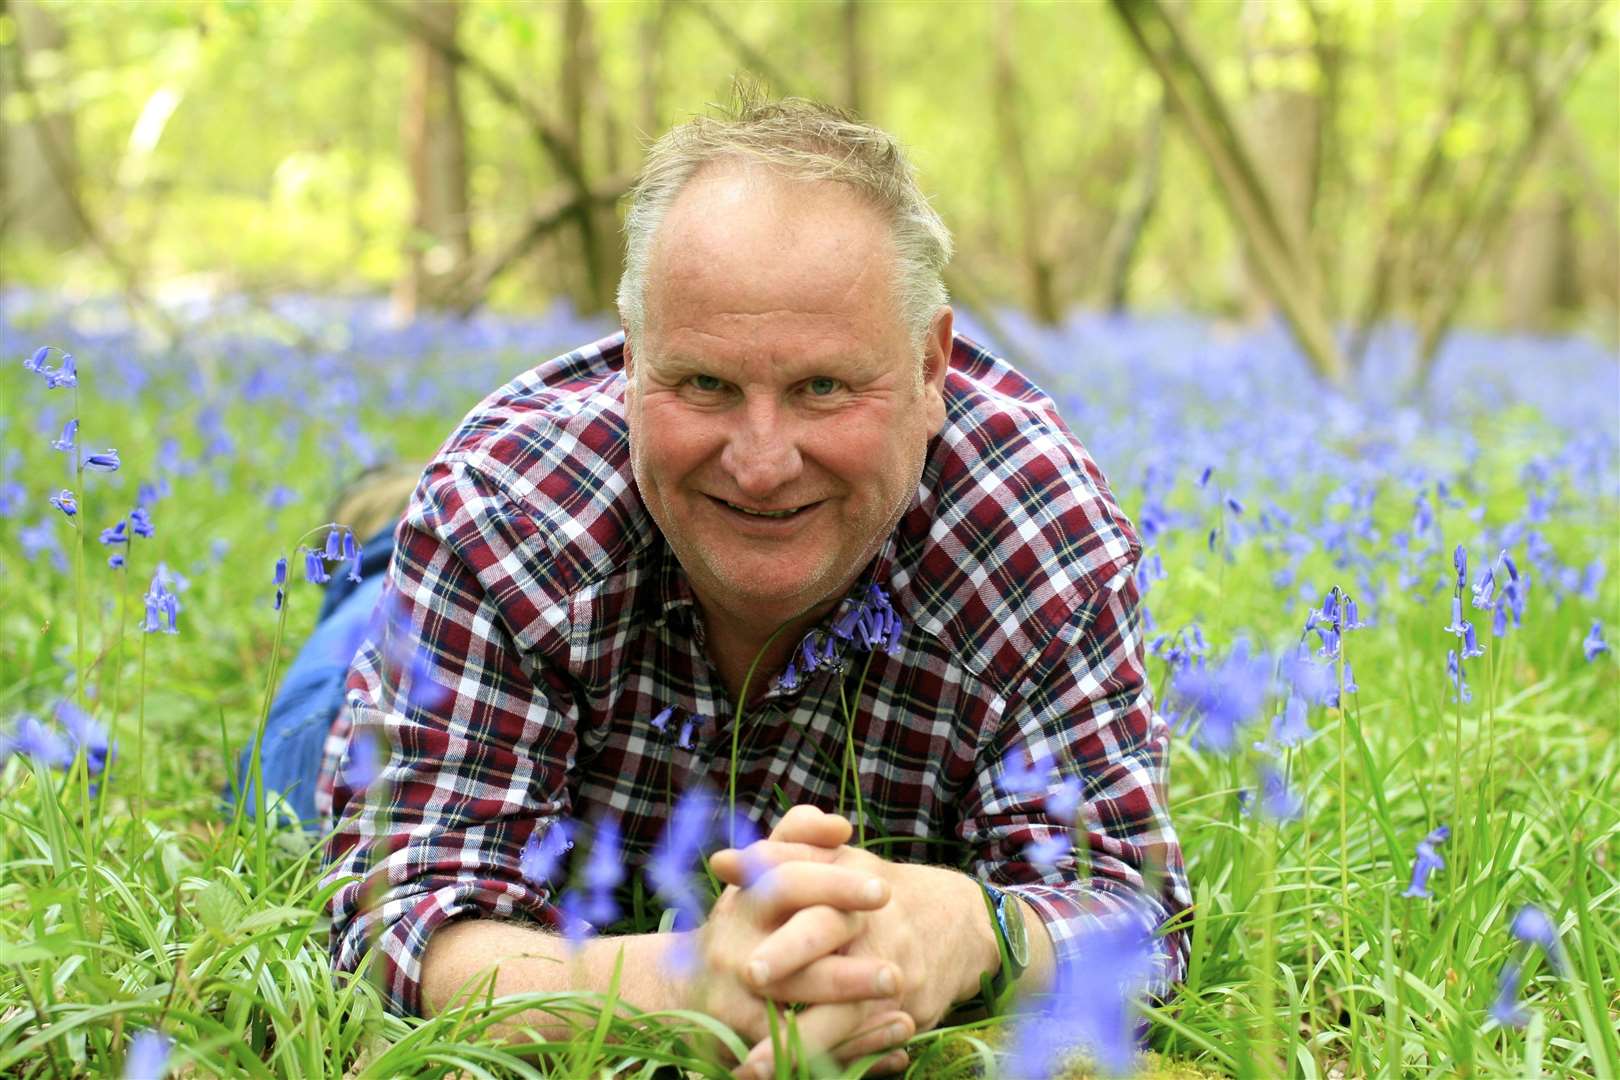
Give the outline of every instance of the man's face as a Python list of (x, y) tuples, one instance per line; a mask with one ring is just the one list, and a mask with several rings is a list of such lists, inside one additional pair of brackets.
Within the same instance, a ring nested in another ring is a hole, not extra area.
[(658, 230), (649, 266), (644, 333), (627, 357), (629, 429), (635, 478), (645, 503), (682, 564), (706, 613), (748, 626), (773, 625), (840, 599), (886, 539), (916, 491), (929, 439), (944, 423), (942, 388), (950, 338), (950, 313), (944, 308), (925, 344), (924, 385), (917, 386), (918, 357), (894, 299), (894, 252), (887, 224), (877, 212), (840, 184), (791, 182), (755, 168), (736, 166), (701, 172), (680, 194)]

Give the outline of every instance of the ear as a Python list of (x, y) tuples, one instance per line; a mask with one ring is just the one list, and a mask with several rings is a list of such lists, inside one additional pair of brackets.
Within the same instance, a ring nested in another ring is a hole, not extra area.
[(953, 311), (949, 306), (942, 306), (936, 313), (924, 341), (923, 370), (923, 393), (929, 433), (935, 434), (944, 427), (945, 420), (944, 388), (949, 366), (954, 338)]

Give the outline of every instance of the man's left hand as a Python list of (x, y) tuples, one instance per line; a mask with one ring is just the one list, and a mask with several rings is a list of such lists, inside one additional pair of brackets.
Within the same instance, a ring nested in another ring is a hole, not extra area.
[[(954, 1005), (977, 991), (980, 972), (993, 971), (1000, 958), (979, 885), (964, 874), (943, 868), (891, 862), (864, 850), (845, 845), (814, 847), (818, 841), (811, 815), (800, 816), (807, 834), (777, 832), (743, 851), (717, 851), (709, 865), (728, 884), (759, 889), (781, 887), (771, 868), (810, 857), (817, 863), (849, 869), (889, 881), (892, 896), (885, 906), (865, 913), (863, 930), (838, 952), (853, 956), (872, 956), (889, 962), (899, 975), (895, 996), (921, 1032), (935, 1026)], [(762, 963), (761, 978), (748, 977), (759, 996), (784, 1003), (804, 1000), (795, 992), (804, 967), (827, 954), (828, 928), (821, 923), (837, 913), (807, 904), (752, 950), (747, 964)], [(773, 1055), (768, 1038), (752, 1048), (746, 1062), (758, 1076), (767, 1076)], [(821, 1006), (811, 1006), (797, 1016), (800, 1027), (814, 1029)]]

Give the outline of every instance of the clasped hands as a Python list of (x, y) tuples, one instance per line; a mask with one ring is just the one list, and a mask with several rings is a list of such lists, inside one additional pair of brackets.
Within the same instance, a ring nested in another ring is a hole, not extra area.
[(742, 850), (726, 849), (712, 855), (709, 866), (727, 886), (696, 935), (701, 963), (691, 1002), (755, 1043), (733, 1074), (741, 1080), (763, 1080), (772, 1073), (774, 1059), (765, 1002), (802, 1006), (795, 1019), (802, 1047), (846, 1063), (889, 1048), (890, 1052), (872, 1067), (877, 1074), (900, 1071), (910, 1059), (899, 1044), (936, 1025), (958, 998), (967, 997), (978, 980), (957, 919), (967, 913), (965, 888), (977, 889), (966, 877), (941, 868), (893, 863), (862, 849), (845, 846), (853, 829), (848, 819), (801, 804), (786, 813), (769, 837)]

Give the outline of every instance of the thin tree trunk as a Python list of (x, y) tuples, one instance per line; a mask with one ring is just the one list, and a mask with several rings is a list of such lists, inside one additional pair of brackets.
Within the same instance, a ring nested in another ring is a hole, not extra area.
[(859, 116), (865, 112), (865, 73), (866, 61), (864, 53), (862, 0), (844, 0), (841, 12), (841, 26), (844, 61), (844, 105)]
[[(79, 196), (80, 172), (74, 117), (69, 96), (63, 95), (50, 103), (35, 95), (35, 107), (26, 119), (0, 122), (0, 203), (12, 230), (23, 233), (57, 251), (73, 248), (86, 238), (73, 204)], [(52, 12), (33, 0), (0, 0), (0, 13), (10, 13), (16, 33), (8, 49), (19, 67), (28, 64), (32, 55), (63, 52), (67, 44), (66, 32)], [(0, 64), (0, 100), (5, 100), (18, 82)]]
[[(413, 193), (412, 227), (406, 242), (406, 271), (395, 288), (394, 307), (396, 316), (407, 320), (423, 308), (438, 308), (449, 302), (472, 253), (468, 208), (465, 128), (457, 81), (457, 65), (439, 49), (424, 40), (413, 42), (402, 123), (403, 144)], [(414, 0), (415, 17), (449, 42), (456, 40), (460, 11), (460, 0)]]
[(1139, 160), (1139, 176), (1127, 208), (1116, 222), (1105, 247), (1107, 272), (1106, 304), (1110, 311), (1121, 312), (1129, 308), (1131, 273), (1140, 250), (1141, 237), (1156, 205), (1160, 189), (1165, 110), (1162, 100), (1149, 119)]
[(1034, 315), (1044, 323), (1055, 324), (1060, 316), (1053, 286), (1053, 266), (1046, 250), (1046, 231), (1040, 219), (1039, 209), (1027, 157), (1016, 60), (1016, 7), (995, 15), (996, 32), (993, 86), (993, 104), (1001, 156), (1009, 170), (1016, 215), (1019, 222), (1021, 256), (1027, 281), (1029, 307)]

